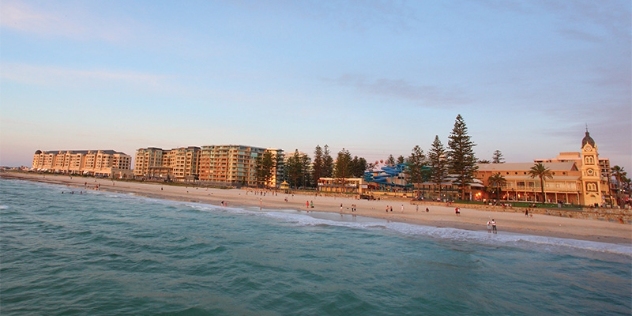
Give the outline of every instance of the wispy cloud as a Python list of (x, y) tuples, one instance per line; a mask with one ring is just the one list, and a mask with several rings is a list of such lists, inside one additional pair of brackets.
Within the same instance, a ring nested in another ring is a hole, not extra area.
[(51, 9), (49, 10), (41, 6), (35, 7), (22, 2), (18, 2), (9, 0), (3, 0), (0, 4), (0, 27), (24, 33), (32, 34), (43, 37), (64, 37), (81, 40), (96, 39), (111, 41), (119, 41), (130, 38), (131, 32), (131, 28), (127, 26), (129, 21), (106, 21), (97, 16), (76, 8), (67, 8), (63, 11)]
[(2, 63), (0, 66), (0, 78), (7, 81), (24, 84), (49, 86), (84, 85), (96, 85), (106, 83), (112, 83), (126, 86), (143, 87), (151, 89), (159, 89), (165, 85), (166, 76), (128, 71), (116, 71), (99, 69), (93, 70), (74, 69), (59, 67), (34, 65), (15, 63)]
[(557, 32), (566, 38), (596, 43), (602, 42), (602, 38), (599, 36), (575, 29), (561, 29)]
[[(584, 0), (575, 0), (571, 1), (559, 0), (508, 1), (502, 0), (479, 0), (478, 2), (489, 8), (502, 11), (507, 11), (529, 15), (536, 15), (549, 14), (555, 17), (559, 24), (559, 33), (567, 38), (592, 42), (600, 41), (603, 36), (612, 36), (616, 39), (630, 41), (630, 21), (631, 9), (630, 2), (625, 0), (604, 0), (600, 1)], [(588, 27), (593, 30), (589, 33), (585, 31)]]
[(376, 27), (384, 27), (393, 31), (398, 32), (409, 29), (418, 21), (414, 8), (405, 1), (368, 0), (360, 1), (349, 0), (329, 1), (312, 0), (302, 1), (287, 1), (283, 0), (263, 2), (259, 1), (243, 0), (234, 2), (249, 10), (259, 10), (264, 11), (281, 9), (289, 10), (293, 13), (309, 19), (324, 21), (344, 31), (363, 32)]
[(415, 102), (422, 106), (436, 108), (472, 103), (471, 101), (463, 92), (458, 89), (448, 89), (437, 86), (425, 85), (416, 85), (401, 79), (385, 79), (383, 78), (372, 81), (368, 80), (362, 76), (352, 75), (346, 74), (332, 81), (339, 85), (343, 86), (354, 87), (360, 92), (406, 100)]

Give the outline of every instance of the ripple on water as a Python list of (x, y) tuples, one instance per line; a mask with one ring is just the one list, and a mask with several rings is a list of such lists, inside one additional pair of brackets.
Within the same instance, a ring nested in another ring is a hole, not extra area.
[(154, 200), (140, 197), (96, 192), (70, 196), (59, 194), (65, 187), (0, 180), (4, 208), (0, 208), (0, 247), (2, 253), (0, 298), (2, 315), (39, 314), (162, 314), (267, 315), (301, 314), (316, 315), (378, 314), (589, 314), (628, 315), (631, 308), (632, 273), (629, 268), (630, 247), (523, 235), (504, 234), (490, 238), (484, 233), (410, 225), (363, 218), (285, 210), (263, 211)]

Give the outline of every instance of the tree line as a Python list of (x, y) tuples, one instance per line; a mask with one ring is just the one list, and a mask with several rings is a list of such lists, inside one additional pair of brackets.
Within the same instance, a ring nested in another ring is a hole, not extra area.
[[(315, 187), (319, 178), (334, 178), (344, 183), (344, 178), (363, 177), (366, 170), (372, 168), (380, 162), (390, 165), (405, 164), (405, 171), (409, 184), (431, 182), (438, 188), (440, 195), (442, 185), (450, 174), (456, 177), (454, 183), (458, 185), (461, 193), (461, 198), (465, 199), (466, 187), (473, 181), (477, 163), (489, 163), (489, 161), (476, 159), (473, 148), (477, 145), (472, 141), (463, 117), (459, 113), (455, 120), (454, 126), (448, 138), (447, 146), (443, 145), (437, 134), (427, 153), (418, 145), (414, 146), (408, 158), (401, 155), (396, 158), (391, 154), (386, 160), (377, 161), (369, 164), (363, 157), (353, 156), (346, 148), (339, 151), (334, 159), (327, 145), (321, 146), (317, 145), (313, 154), (313, 159), (297, 150), (287, 158), (284, 165), (282, 177), (293, 188), (304, 188)], [(269, 181), (276, 166), (280, 166), (281, 161), (266, 152), (257, 159), (257, 177), (262, 185)], [(495, 150), (492, 159), (492, 163), (500, 163), (504, 162), (501, 151)]]
[(344, 182), (344, 178), (363, 177), (368, 167), (366, 159), (358, 156), (352, 156), (350, 152), (344, 148), (338, 152), (336, 159), (333, 158), (329, 149), (328, 145), (322, 146), (318, 145), (315, 147), (313, 159), (308, 155), (300, 152), (296, 149), (283, 163), (283, 157), (275, 157), (271, 152), (265, 152), (257, 158), (257, 182), (262, 186), (269, 182), (275, 171), (282, 170), (280, 176), (293, 188), (312, 188), (317, 186), (318, 179), (323, 178), (333, 178), (340, 179)]

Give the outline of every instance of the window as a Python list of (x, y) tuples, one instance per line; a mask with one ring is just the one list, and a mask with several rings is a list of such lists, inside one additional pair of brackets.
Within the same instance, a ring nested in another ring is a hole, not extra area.
[(586, 156), (585, 159), (586, 164), (594, 164), (594, 157), (592, 156)]

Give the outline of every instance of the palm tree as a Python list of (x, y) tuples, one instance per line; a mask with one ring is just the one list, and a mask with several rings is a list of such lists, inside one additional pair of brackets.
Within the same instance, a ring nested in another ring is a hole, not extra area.
[(617, 165), (615, 165), (615, 166), (611, 168), (612, 175), (614, 176), (617, 182), (617, 189), (621, 188), (622, 180), (623, 179), (626, 177), (627, 173), (624, 169), (624, 168)]
[(506, 179), (499, 173), (493, 174), (495, 175), (490, 176), (488, 180), (489, 186), (493, 188), (496, 193), (496, 199), (499, 200), (501, 189), (506, 183)]
[(615, 166), (611, 168), (612, 175), (613, 175), (616, 181), (616, 196), (617, 204), (620, 205), (622, 204), (622, 192), (624, 185), (624, 180), (626, 179), (627, 173), (624, 169), (624, 168), (617, 165), (615, 165)]
[(549, 168), (545, 167), (542, 163), (537, 163), (529, 170), (529, 174), (531, 178), (533, 178), (537, 177), (540, 179), (540, 183), (542, 196), (542, 203), (544, 203), (546, 199), (545, 197), (544, 188), (544, 180), (547, 179), (551, 179), (553, 178), (552, 173)]

